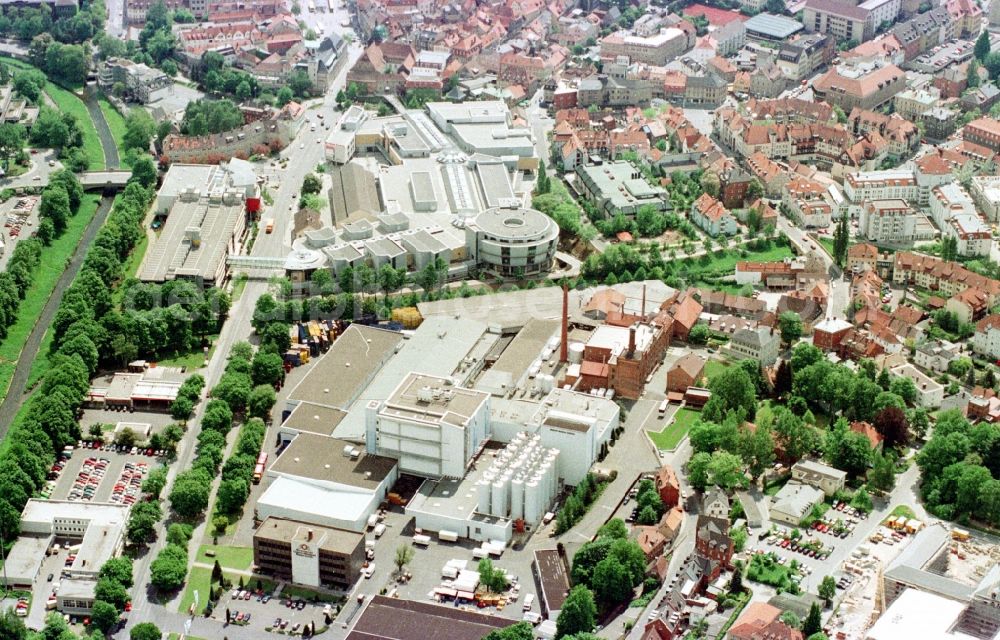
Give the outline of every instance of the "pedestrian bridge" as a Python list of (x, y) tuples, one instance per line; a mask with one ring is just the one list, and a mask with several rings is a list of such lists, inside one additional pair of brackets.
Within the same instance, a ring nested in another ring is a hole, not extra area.
[(251, 256), (228, 254), (227, 259), (227, 264), (231, 267), (238, 268), (268, 270), (284, 269), (286, 258)]
[(131, 171), (88, 171), (80, 174), (80, 182), (85, 190), (92, 189), (120, 189), (124, 187), (131, 176)]

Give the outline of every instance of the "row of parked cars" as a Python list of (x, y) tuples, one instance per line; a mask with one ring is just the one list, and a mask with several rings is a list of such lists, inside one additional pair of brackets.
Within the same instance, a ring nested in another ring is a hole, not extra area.
[(104, 477), (109, 460), (105, 458), (88, 457), (83, 464), (75, 479), (68, 497), (69, 501), (91, 501)]
[(151, 457), (162, 457), (166, 452), (161, 449), (146, 448), (137, 446), (131, 446), (119, 445), (112, 443), (106, 443), (101, 440), (84, 440), (78, 441), (78, 448), (85, 449), (99, 450), (109, 452), (114, 452), (125, 455), (143, 455)]
[(148, 470), (148, 464), (144, 462), (135, 463), (127, 461), (113, 489), (110, 501), (116, 503), (120, 503), (126, 505), (132, 505), (138, 500), (141, 494), (141, 487), (144, 477)]

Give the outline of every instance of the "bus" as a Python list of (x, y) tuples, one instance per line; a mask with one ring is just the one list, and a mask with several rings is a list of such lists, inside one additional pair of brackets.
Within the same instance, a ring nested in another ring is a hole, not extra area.
[(256, 462), (253, 475), (253, 484), (259, 484), (262, 478), (267, 461), (267, 455), (265, 452), (261, 452)]

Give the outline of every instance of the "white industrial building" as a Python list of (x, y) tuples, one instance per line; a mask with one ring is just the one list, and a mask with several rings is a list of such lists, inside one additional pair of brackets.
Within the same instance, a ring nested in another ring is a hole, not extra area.
[(401, 471), (424, 477), (463, 477), (468, 464), (488, 438), (489, 424), (489, 393), (457, 387), (452, 379), (410, 373), (384, 402), (373, 400), (368, 404), (366, 414), (366, 440), (368, 453), (397, 459)]
[(6, 579), (10, 585), (30, 588), (35, 580), (48, 549), (57, 542), (76, 547), (74, 561), (62, 571), (64, 575), (57, 598), (57, 607), (67, 614), (88, 614), (93, 603), (97, 574), (106, 561), (119, 555), (123, 549), (129, 507), (120, 504), (31, 499), (27, 503), (21, 515), (21, 534), (8, 555), (5, 564)]
[(406, 514), (414, 517), (416, 527), (428, 532), (453, 533), (460, 537), (478, 541), (510, 541), (514, 522), (520, 520), (530, 526), (536, 525), (550, 508), (561, 488), (557, 475), (559, 451), (544, 446), (539, 435), (521, 433), (503, 449), (491, 449), (484, 452), (473, 471), (462, 480), (426, 480), (406, 507)]
[(395, 460), (368, 454), (361, 448), (351, 443), (315, 433), (303, 432), (296, 436), (266, 471), (270, 483), (257, 502), (256, 509), (257, 517), (262, 520), (271, 517), (314, 523), (321, 526), (363, 532), (369, 517), (387, 497), (389, 490), (398, 478), (398, 469)]
[(479, 512), (499, 517), (522, 519), (529, 524), (537, 524), (548, 510), (561, 488), (557, 480), (557, 460), (560, 453), (558, 449), (545, 447), (539, 434), (521, 433), (504, 448), (497, 452), (491, 465), (476, 484), (477, 508)]

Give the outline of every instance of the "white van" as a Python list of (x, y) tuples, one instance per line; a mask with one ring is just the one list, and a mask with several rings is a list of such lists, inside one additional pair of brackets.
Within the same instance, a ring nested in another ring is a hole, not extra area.
[(488, 557), (489, 553), (485, 548), (481, 547), (476, 547), (478, 548), (473, 549), (473, 555), (474, 559), (483, 559)]
[(665, 398), (660, 404), (658, 410), (659, 414), (661, 414), (661, 415), (665, 413), (668, 407), (669, 401)]
[(384, 534), (386, 530), (385, 524), (379, 523), (374, 529), (373, 533), (376, 539), (380, 538)]
[(525, 597), (523, 605), (523, 611), (527, 611), (531, 610), (534, 600), (534, 594), (529, 593)]
[[(431, 543), (431, 539), (428, 535), (418, 534), (413, 536), (413, 543), (420, 546), (427, 546)], [(384, 526), (383, 524), (379, 526)]]

